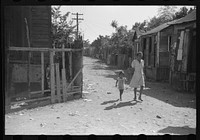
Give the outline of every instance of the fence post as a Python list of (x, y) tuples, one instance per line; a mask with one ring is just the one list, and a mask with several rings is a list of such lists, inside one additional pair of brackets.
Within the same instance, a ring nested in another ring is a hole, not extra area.
[(57, 95), (56, 96), (56, 100), (57, 98), (59, 102), (61, 102), (61, 98), (60, 85), (60, 74), (59, 67), (59, 63), (57, 63), (55, 64), (56, 68), (56, 91)]
[(54, 103), (55, 101), (55, 79), (54, 64), (54, 52), (52, 51), (50, 51), (50, 71), (51, 71), (50, 75), (51, 79), (50, 77), (51, 82), (50, 80), (51, 84), (50, 82), (51, 86), (51, 102)]
[[(62, 90), (63, 100), (65, 103), (66, 99), (66, 75), (65, 62), (65, 52), (62, 52)], [(64, 44), (63, 47), (64, 49)]]
[(44, 94), (44, 52), (41, 52), (41, 77), (42, 75), (41, 79), (42, 77), (41, 82), (41, 88), (43, 96)]

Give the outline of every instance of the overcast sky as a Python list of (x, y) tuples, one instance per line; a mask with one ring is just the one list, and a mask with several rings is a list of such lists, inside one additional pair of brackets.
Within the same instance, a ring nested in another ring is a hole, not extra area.
[[(119, 26), (122, 25), (127, 25), (128, 29), (131, 29), (133, 24), (136, 22), (143, 22), (144, 20), (148, 20), (154, 16), (156, 17), (159, 6), (61, 6), (61, 10), (62, 14), (66, 13), (67, 12), (84, 14), (79, 17), (79, 18), (83, 18), (85, 20), (81, 20), (79, 25), (80, 29), (81, 32), (84, 37), (84, 40), (89, 39), (90, 43), (100, 35), (111, 35), (114, 31), (110, 24), (111, 24), (112, 20), (116, 20), (117, 21)], [(75, 15), (70, 14), (69, 18), (75, 18)], [(177, 6), (179, 8), (184, 6)], [(194, 6), (187, 6), (188, 8)], [(76, 24), (76, 22), (73, 23)]]

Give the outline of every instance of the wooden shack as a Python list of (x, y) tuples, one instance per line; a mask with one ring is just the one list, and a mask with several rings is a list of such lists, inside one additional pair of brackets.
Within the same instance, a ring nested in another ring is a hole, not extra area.
[(173, 32), (173, 27), (170, 27), (169, 23), (173, 23), (174, 21), (166, 23), (165, 23), (147, 32), (142, 34), (140, 38), (140, 50), (142, 50), (144, 56), (145, 68), (146, 77), (157, 81), (162, 80), (169, 80), (169, 66), (170, 68), (169, 58), (170, 50), (171, 40)]
[(169, 25), (172, 26), (174, 30), (173, 31), (171, 47), (170, 56), (170, 74), (169, 81), (171, 85), (175, 88), (179, 90), (191, 91), (195, 91), (196, 87), (196, 9), (189, 14), (173, 23)]
[[(6, 64), (6, 96), (6, 100), (12, 100), (16, 103), (17, 98), (25, 98), (29, 100), (29, 101), (34, 99), (38, 93), (37, 97), (42, 97), (47, 96), (43, 93), (49, 92), (51, 101), (52, 103), (57, 102), (66, 101), (72, 95), (79, 93), (81, 98), (83, 76), (82, 72), (83, 62), (83, 44), (81, 36), (76, 39), (70, 46), (64, 43), (62, 48), (58, 49), (52, 47), (51, 32), (51, 6), (7, 6), (4, 10), (4, 40), (5, 44)], [(58, 51), (60, 55), (61, 61), (57, 61), (55, 55)], [(11, 101), (6, 101), (7, 104)]]
[[(28, 66), (27, 68), (28, 58), (28, 52), (18, 51), (8, 51), (8, 47), (15, 47), (48, 48), (52, 47), (50, 32), (51, 32), (51, 6), (8, 6), (4, 8), (5, 32), (5, 47), (8, 53), (6, 53), (7, 57), (8, 71), (9, 71), (8, 75), (8, 79), (7, 90), (13, 90), (9, 93), (14, 94), (22, 93), (28, 90), (27, 84)], [(30, 56), (30, 64), (31, 62), (30, 71), (30, 84), (31, 91), (36, 91), (41, 89), (40, 83), (41, 75), (41, 70), (40, 65), (41, 61), (40, 57), (40, 53), (33, 52)], [(48, 55), (44, 53), (44, 57), (45, 67), (48, 62)]]

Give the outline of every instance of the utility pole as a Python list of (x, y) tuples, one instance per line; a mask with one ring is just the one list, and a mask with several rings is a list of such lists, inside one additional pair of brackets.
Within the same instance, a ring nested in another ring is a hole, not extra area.
[(78, 40), (79, 33), (78, 35), (79, 29), (79, 23), (78, 22), (79, 20), (83, 20), (83, 18), (78, 18), (79, 15), (83, 15), (84, 14), (79, 14), (78, 12), (76, 13), (72, 13), (72, 15), (76, 15), (76, 18), (73, 18), (71, 19), (76, 20), (77, 24), (77, 32), (76, 37)]

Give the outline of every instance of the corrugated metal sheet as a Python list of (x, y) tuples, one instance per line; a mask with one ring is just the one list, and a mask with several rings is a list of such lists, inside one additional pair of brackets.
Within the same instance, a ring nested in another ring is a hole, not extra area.
[(143, 35), (147, 35), (151, 34), (156, 33), (168, 27), (173, 23), (177, 21), (178, 20), (173, 20), (175, 21), (171, 21), (158, 26), (158, 27), (155, 28), (151, 30), (146, 32), (147, 33), (142, 33), (142, 37)]
[(170, 26), (171, 25), (179, 24), (187, 22), (195, 21), (196, 19), (196, 10), (193, 11), (189, 14), (182, 18), (172, 21), (165, 23), (147, 32), (142, 34), (143, 37), (143, 35), (147, 35), (151, 34), (156, 33)]
[(170, 25), (179, 24), (187, 22), (195, 21), (196, 19), (196, 10), (193, 11), (189, 14), (184, 17), (179, 19), (175, 22), (173, 23), (169, 23)]

